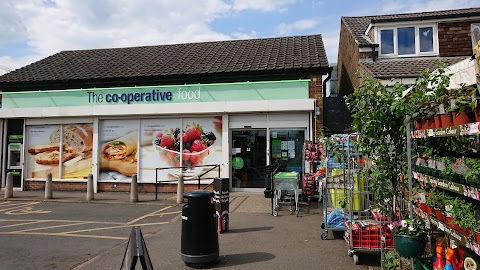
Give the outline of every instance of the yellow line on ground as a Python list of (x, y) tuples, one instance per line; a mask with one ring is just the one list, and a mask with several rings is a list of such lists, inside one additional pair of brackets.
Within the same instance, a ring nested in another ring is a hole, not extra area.
[(19, 208), (20, 208), (33, 205), (36, 204), (40, 203), (38, 202), (33, 202), (31, 203), (27, 203), (19, 204), (18, 206), (12, 207), (5, 209), (0, 209), (0, 212), (12, 210)]
[(8, 233), (0, 232), (0, 234), (7, 234), (26, 235), (39, 235), (58, 236), (74, 237), (87, 238), (96, 238), (107, 239), (124, 240), (128, 240), (128, 238), (122, 237), (105, 236), (89, 235), (72, 234), (60, 233), (40, 233), (28, 232), (22, 233), (24, 232), (12, 233)]
[(161, 216), (171, 214), (175, 214), (183, 212), (181, 211), (176, 211), (172, 212), (168, 212), (156, 214), (152, 214), (149, 216)]
[[(131, 223), (126, 225), (114, 226), (109, 227), (97, 228), (80, 230), (67, 232), (62, 232), (65, 234), (72, 234), (80, 232), (87, 232), (103, 230), (114, 229), (128, 227), (132, 227)], [(169, 223), (170, 222), (159, 222), (157, 223), (149, 223), (137, 224), (134, 226), (148, 226), (157, 225), (161, 225)]]
[(136, 222), (152, 215), (154, 215), (160, 212), (170, 208), (174, 206), (167, 206), (161, 209), (145, 215), (135, 219), (127, 223), (128, 224), (132, 224)]
[(0, 228), (5, 228), (19, 226), (32, 224), (41, 223), (44, 221), (29, 221), (31, 222), (20, 223), (8, 225), (0, 226)]
[(49, 222), (54, 222), (73, 223), (79, 223), (98, 224), (114, 224), (123, 225), (126, 223), (116, 222), (106, 222), (92, 221), (88, 221), (70, 220), (34, 220), (16, 219), (0, 219), (0, 223), (2, 221), (23, 222), (21, 221), (30, 221)]
[(78, 223), (68, 224), (59, 225), (43, 227), (36, 228), (23, 230), (15, 231), (11, 233), (23, 232), (27, 232), (39, 230), (51, 229), (52, 228), (57, 228), (70, 226), (74, 226), (88, 224), (90, 223), (83, 222), (82, 223)]

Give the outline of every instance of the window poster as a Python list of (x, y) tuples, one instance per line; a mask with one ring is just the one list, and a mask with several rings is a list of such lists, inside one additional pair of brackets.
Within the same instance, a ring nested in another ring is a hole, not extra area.
[(100, 128), (99, 132), (100, 142), (99, 148), (100, 152), (100, 171), (99, 180), (118, 180), (129, 181), (131, 180), (131, 176), (137, 172), (138, 154), (138, 120), (104, 120), (100, 122)]
[[(184, 118), (182, 127), (182, 119), (148, 119), (142, 120), (141, 125), (140, 170), (141, 176), (139, 181), (148, 182), (155, 182), (157, 176), (159, 182), (168, 181), (177, 181), (181, 172), (186, 180), (196, 179), (203, 172), (213, 168), (213, 167), (204, 165), (221, 164), (222, 157), (221, 150), (221, 127), (222, 129), (221, 117), (204, 117), (202, 118)], [(208, 172), (204, 177), (217, 177), (219, 172), (217, 169)], [(187, 167), (182, 171), (178, 168), (171, 167)]]
[[(69, 124), (62, 126), (63, 142), (63, 158), (62, 179), (87, 179), (88, 175), (92, 173), (92, 159), (93, 137), (93, 124)], [(59, 144), (60, 142), (60, 130), (56, 130), (53, 136), (52, 141)]]
[[(158, 174), (158, 181), (169, 181), (173, 179), (164, 168), (175, 166), (180, 166), (180, 153), (174, 149), (176, 140), (174, 137), (178, 137), (180, 133), (181, 119), (179, 118), (174, 119), (145, 119), (141, 121), (140, 146), (140, 173), (139, 182), (155, 182), (157, 178), (156, 173)], [(157, 172), (156, 168), (160, 168)]]
[(92, 171), (92, 157), (93, 135), (93, 129), (92, 124), (69, 124), (65, 125), (49, 125), (27, 126), (27, 141), (28, 141), (26, 158), (27, 168), (27, 178), (46, 178), (49, 172), (52, 174), (52, 178), (59, 179), (60, 168), (59, 168), (61, 158), (62, 162), (62, 179), (86, 179)]
[(38, 126), (27, 126), (26, 132), (27, 138), (27, 152), (25, 156), (27, 168), (27, 178), (46, 178), (49, 173), (52, 173), (52, 178), (57, 179), (59, 178), (60, 148), (60, 143), (51, 141), (60, 128), (60, 125), (40, 125)]

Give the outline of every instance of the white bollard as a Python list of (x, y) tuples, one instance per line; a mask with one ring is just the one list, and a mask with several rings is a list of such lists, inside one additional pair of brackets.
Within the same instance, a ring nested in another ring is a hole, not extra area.
[(10, 171), (7, 175), (6, 183), (4, 197), (5, 199), (12, 198), (13, 196), (13, 175)]
[(184, 181), (183, 176), (181, 173), (178, 178), (177, 193), (177, 203), (180, 204), (184, 202), (183, 194), (184, 192)]
[(132, 175), (131, 186), (130, 201), (131, 203), (136, 202), (138, 202), (138, 189), (137, 178), (137, 174), (134, 174)]
[(86, 201), (90, 201), (94, 200), (94, 194), (93, 179), (93, 175), (89, 173), (87, 183), (87, 188)]
[(45, 184), (45, 200), (51, 199), (53, 198), (52, 185), (52, 175), (50, 172), (47, 176)]

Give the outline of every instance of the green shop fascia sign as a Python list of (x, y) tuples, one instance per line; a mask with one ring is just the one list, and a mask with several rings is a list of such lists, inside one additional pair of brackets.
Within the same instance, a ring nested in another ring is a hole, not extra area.
[(24, 92), (8, 92), (0, 93), (2, 96), (2, 108), (21, 108), (46, 107), (112, 105), (145, 104), (172, 103), (208, 102), (231, 101), (266, 100), (299, 99), (308, 99), (308, 84), (309, 80), (290, 80), (286, 81), (251, 82), (235, 83), (181, 85), (136, 87), (108, 88), (75, 89), (67, 90), (32, 91)]

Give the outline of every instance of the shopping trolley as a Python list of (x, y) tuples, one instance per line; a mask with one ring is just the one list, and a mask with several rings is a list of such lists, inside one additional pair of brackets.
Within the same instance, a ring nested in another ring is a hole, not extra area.
[(272, 211), (274, 216), (278, 216), (278, 211), (280, 210), (280, 206), (287, 204), (290, 206), (290, 210), (295, 211), (297, 216), (299, 211), (299, 197), (300, 189), (298, 188), (300, 176), (298, 172), (279, 172), (274, 175), (273, 179), (274, 201), (272, 207)]

